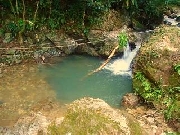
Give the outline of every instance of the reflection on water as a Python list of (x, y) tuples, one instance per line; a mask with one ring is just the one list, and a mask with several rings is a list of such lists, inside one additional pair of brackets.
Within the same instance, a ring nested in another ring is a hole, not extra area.
[(0, 126), (9, 126), (14, 124), (20, 116), (29, 112), (30, 112), (32, 106), (38, 102), (44, 100), (48, 98), (52, 98), (54, 97), (54, 93), (50, 88), (48, 84), (43, 80), (43, 76), (38, 76), (40, 75), (36, 72), (38, 71), (38, 67), (31, 64), (27, 64), (25, 65), (20, 65), (9, 67), (5, 67), (7, 68), (3, 70), (3, 76), (0, 80)]

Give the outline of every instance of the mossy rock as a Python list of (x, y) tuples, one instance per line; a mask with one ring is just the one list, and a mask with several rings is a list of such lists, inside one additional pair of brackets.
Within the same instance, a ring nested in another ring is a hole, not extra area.
[(48, 130), (50, 135), (55, 134), (76, 134), (80, 135), (93, 134), (102, 134), (106, 135), (107, 134), (132, 135), (139, 135), (146, 134), (144, 130), (140, 127), (139, 123), (133, 117), (129, 116), (121, 111), (120, 110), (111, 108), (109, 105), (102, 100), (98, 99), (88, 98), (84, 98), (79, 100), (75, 101), (71, 104), (70, 105), (66, 115), (64, 119), (60, 125), (53, 124), (49, 126)]
[(161, 27), (156, 29), (153, 34), (147, 42), (143, 44), (137, 56), (134, 61), (135, 61), (133, 72), (140, 71), (153, 83), (156, 83), (161, 81), (162, 85), (167, 85), (169, 86), (173, 84), (174, 86), (174, 83), (172, 83), (173, 77), (180, 80), (180, 76), (174, 76), (175, 72), (174, 69), (174, 65), (175, 65), (179, 64), (180, 58), (180, 45), (179, 47), (180, 41), (180, 28), (176, 27), (172, 27), (161, 26)]
[[(167, 119), (174, 118), (178, 118), (176, 111), (180, 98), (179, 93), (178, 95), (176, 94), (180, 92), (179, 91), (175, 89), (180, 87), (180, 77), (179, 73), (175, 70), (175, 66), (180, 64), (180, 45), (179, 47), (180, 41), (180, 28), (176, 27), (166, 26), (163, 25), (156, 29), (149, 39), (148, 42), (145, 42), (140, 49), (139, 52), (134, 60), (133, 71), (133, 87), (136, 93), (140, 95), (142, 97), (148, 102), (152, 102), (157, 108), (158, 109), (159, 108), (163, 109), (165, 113), (165, 117), (167, 117)], [(136, 74), (138, 73), (142, 73), (141, 74), (140, 78), (137, 78)]]

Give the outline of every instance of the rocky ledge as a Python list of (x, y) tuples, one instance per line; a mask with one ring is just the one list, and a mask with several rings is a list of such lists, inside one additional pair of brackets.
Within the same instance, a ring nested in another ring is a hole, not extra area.
[(86, 97), (75, 101), (67, 106), (67, 110), (64, 116), (58, 117), (58, 113), (62, 113), (57, 111), (58, 108), (51, 109), (50, 113), (55, 112), (56, 116), (53, 120), (51, 115), (47, 115), (42, 111), (34, 112), (19, 119), (15, 125), (11, 128), (0, 128), (0, 133), (4, 135), (26, 135), (57, 134), (73, 135), (74, 134), (90, 134), (107, 135), (111, 134), (120, 135), (165, 135), (165, 133), (172, 131), (165, 123), (164, 125), (161, 113), (154, 110), (147, 110), (143, 107), (138, 107), (135, 109), (127, 109), (126, 111), (123, 109), (117, 109), (110, 107), (107, 103), (100, 99), (95, 99), (88, 97)]
[(147, 42), (144, 43), (140, 49), (138, 54), (134, 61), (133, 70), (133, 86), (136, 93), (145, 99), (146, 102), (151, 102), (155, 108), (164, 112), (164, 116), (171, 126), (174, 126), (174, 129), (179, 132), (180, 131), (179, 121), (180, 111), (179, 113), (180, 103), (180, 97), (179, 93), (180, 87), (180, 45), (179, 47), (180, 41), (180, 27), (175, 26), (162, 25), (155, 29), (155, 30)]

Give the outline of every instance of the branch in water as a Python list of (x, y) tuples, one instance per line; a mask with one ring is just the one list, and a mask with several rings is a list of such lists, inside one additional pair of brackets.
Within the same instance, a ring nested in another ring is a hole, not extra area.
[(88, 76), (89, 76), (101, 70), (111, 59), (114, 55), (115, 51), (120, 47), (118, 46), (116, 46), (111, 53), (106, 61), (104, 62), (103, 63), (101, 66), (89, 73), (88, 72)]

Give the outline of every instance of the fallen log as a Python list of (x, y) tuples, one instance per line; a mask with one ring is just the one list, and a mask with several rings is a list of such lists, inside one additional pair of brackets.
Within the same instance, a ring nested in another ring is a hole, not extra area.
[(111, 59), (114, 55), (115, 51), (120, 47), (118, 46), (116, 46), (111, 53), (106, 61), (102, 62), (104, 63), (100, 65), (102, 66), (100, 66), (96, 69), (89, 73), (88, 74), (87, 76), (89, 76), (101, 70), (102, 68), (103, 70), (103, 68)]

